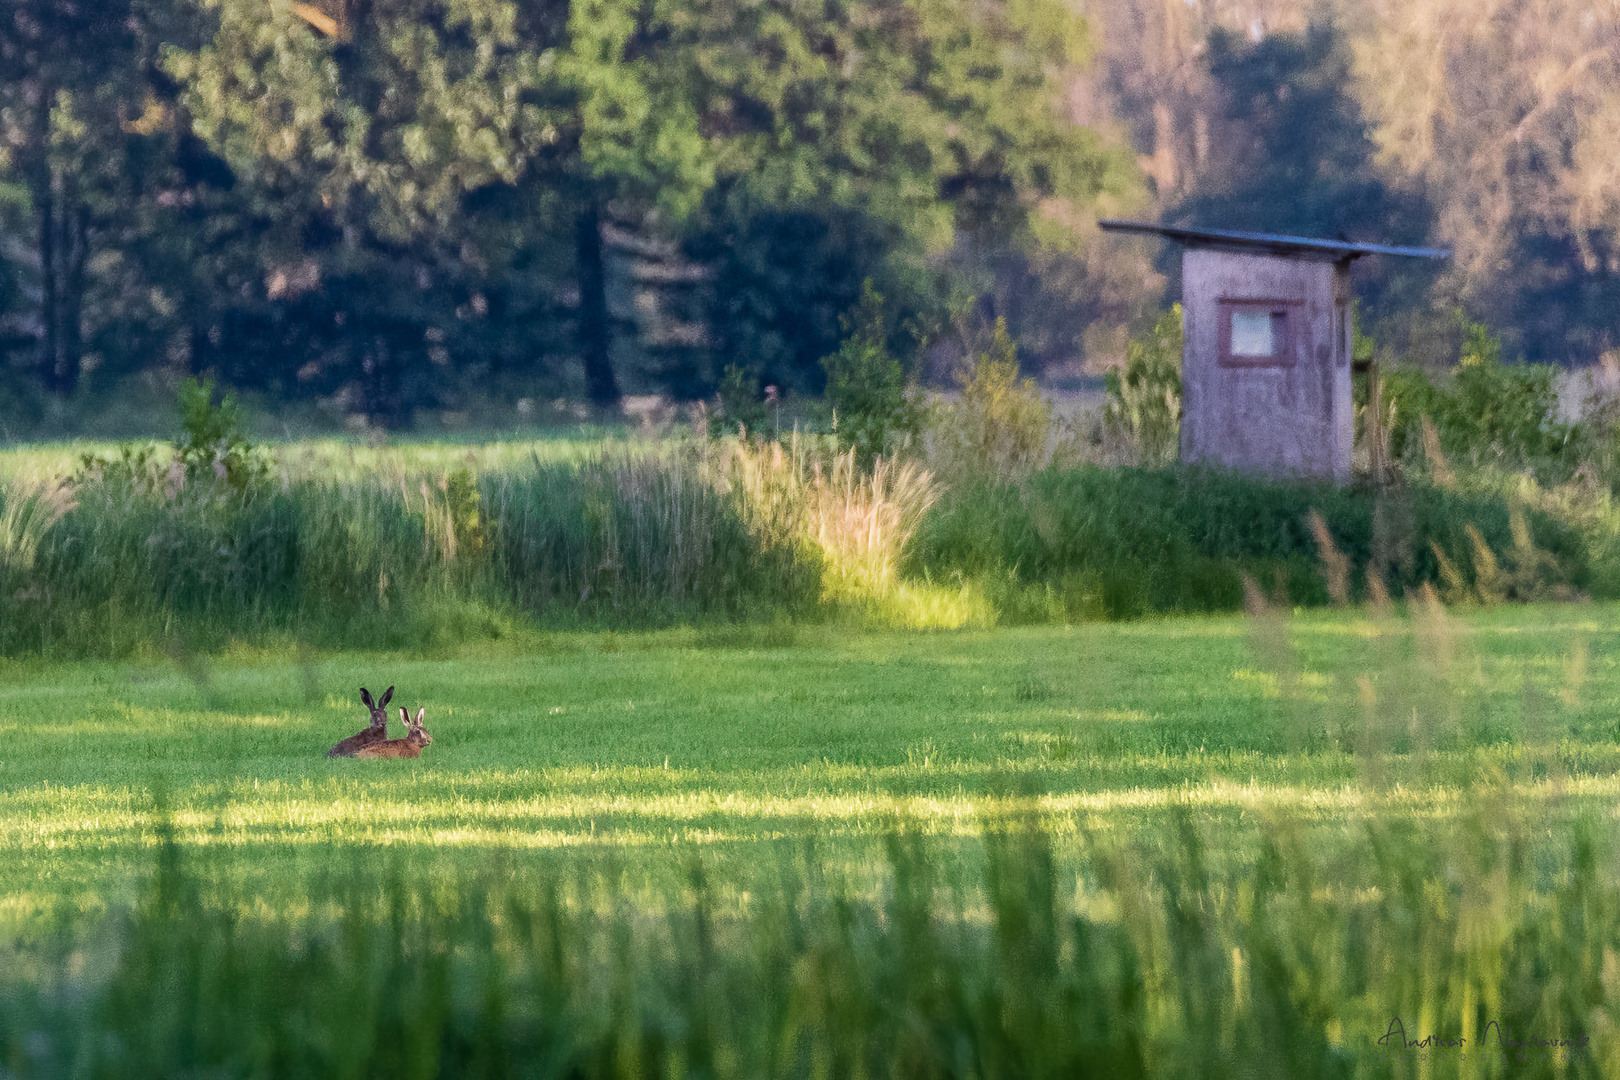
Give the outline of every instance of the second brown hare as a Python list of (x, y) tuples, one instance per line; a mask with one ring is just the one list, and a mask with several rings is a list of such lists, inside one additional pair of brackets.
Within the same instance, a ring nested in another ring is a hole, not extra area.
[(391, 684), (382, 695), (380, 700), (374, 702), (368, 690), (362, 686), (360, 693), (363, 704), (370, 710), (370, 726), (363, 730), (342, 740), (328, 751), (328, 758), (356, 756), (363, 747), (386, 741), (387, 706), (395, 688)]
[(419, 708), (415, 720), (411, 719), (406, 708), (402, 706), (400, 710), (402, 721), (409, 732), (405, 738), (388, 740), (367, 745), (356, 752), (355, 756), (362, 758), (415, 758), (420, 756), (422, 749), (434, 740), (423, 729), (425, 708)]

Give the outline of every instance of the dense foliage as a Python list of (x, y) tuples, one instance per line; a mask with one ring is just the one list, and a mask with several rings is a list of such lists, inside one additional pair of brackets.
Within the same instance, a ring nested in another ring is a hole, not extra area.
[[(215, 371), (228, 383), (279, 398), (316, 398), (395, 426), (423, 406), (450, 407), (478, 387), (516, 386), (582, 395), (611, 406), (626, 389), (708, 394), (725, 363), (738, 362), (785, 388), (820, 390), (819, 359), (837, 346), (836, 322), (871, 275), (912, 309), (944, 301), (953, 287), (929, 262), (963, 231), (1008, 250), (1074, 243), (1066, 221), (1086, 215), (1100, 192), (1126, 186), (1123, 156), (1059, 113), (1060, 93), (1087, 50), (1084, 23), (1050, 0), (984, 7), (947, 0), (755, 7), (685, 1), (659, 4), (412, 0), (269, 5), (258, 0), (166, 0), (85, 7), (56, 0), (24, 0), (0, 23), (0, 205), (10, 236), (0, 256), (8, 393), (33, 409), (143, 370)], [(792, 269), (787, 283), (751, 271), (760, 262)]]
[(921, 438), (925, 412), (901, 364), (890, 352), (882, 296), (866, 282), (860, 306), (845, 321), (846, 338), (838, 350), (821, 360), (827, 375), (825, 395), (831, 429), (841, 443), (853, 448), (862, 467), (870, 467), (875, 458), (905, 451)]
[(938, 408), (930, 437), (929, 456), (943, 474), (955, 480), (1019, 478), (1051, 460), (1056, 433), (1052, 404), (1031, 379), (1021, 378), (1017, 349), (1004, 320), (998, 318), (984, 348), (956, 373), (959, 397)]
[(1114, 360), (1175, 287), (1175, 262), (1138, 240), (1090, 239), (1097, 210), (1360, 239), (1454, 243), (1458, 257), (1444, 268), (1398, 259), (1357, 268), (1368, 321), (1431, 368), (1452, 307), (1490, 313), (1510, 352), (1544, 362), (1594, 361), (1615, 344), (1614, 103), (1600, 92), (1613, 65), (1616, 16), (1577, 0), (1515, 7), (1485, 21), (1462, 0), (1421, 0), (1404, 21), (1367, 0), (1227, 5), (1098, 0), (1079, 18), (1053, 0), (973, 6), (956, 0), (862, 0), (830, 7), (496, 0), (275, 3), (252, 0), (17, 0), (0, 21), (0, 435), (59, 430), (153, 380), (208, 373), (261, 399), (407, 427), (419, 410), (585, 398), (611, 405), (622, 392), (708, 397), (732, 363), (783, 394), (815, 395), (868, 277), (902, 313), (935, 325), (967, 295), (1007, 322), (1026, 369), (1074, 374), (1076, 361)]
[(857, 447), (841, 453), (812, 439), (780, 446), (729, 439), (645, 453), (592, 453), (582, 460), (399, 473), (389, 468), (341, 479), (292, 474), (251, 451), (198, 468), (156, 446), (92, 458), (69, 483), (14, 480), (0, 497), (0, 655), (126, 655), (165, 640), (197, 643), (293, 637), (314, 642), (398, 646), (501, 636), (519, 622), (619, 626), (852, 615), (921, 626), (1127, 618), (1150, 613), (1235, 610), (1244, 603), (1244, 576), (1303, 605), (1329, 602), (1337, 564), (1347, 599), (1405, 596), (1427, 583), (1458, 602), (1620, 595), (1620, 530), (1604, 496), (1415, 473), (1400, 486), (1363, 489), (1269, 481), (1220, 472), (1031, 462), (1016, 453), (993, 472), (975, 458), (944, 490), (914, 463), (859, 468)]
[[(1233, 610), (1243, 605), (1245, 575), (1303, 605), (1329, 602), (1321, 545), (1310, 526), (1313, 511), (1324, 519), (1334, 548), (1354, 566), (1354, 594), (1365, 599), (1368, 574), (1396, 594), (1444, 581), (1442, 559), (1466, 573), (1477, 558), (1473, 529), (1493, 554), (1514, 552), (1513, 505), (1498, 495), (1461, 493), (1420, 483), (1382, 492), (1263, 481), (1223, 472), (1081, 467), (1041, 471), (1017, 487), (989, 483), (960, 491), (927, 519), (908, 555), (914, 572), (939, 578), (954, 575), (1039, 589), (1038, 618), (1047, 619), (1045, 596), (1049, 590), (1068, 618), (1129, 617), (1147, 613)], [(1590, 587), (1592, 554), (1575, 529), (1544, 514), (1524, 515), (1533, 548), (1550, 556), (1555, 570), (1537, 584), (1551, 596), (1561, 584), (1569, 591)], [(1004, 601), (1007, 617), (1018, 617), (1017, 590)]]
[(1548, 365), (1502, 362), (1500, 341), (1483, 325), (1464, 321), (1459, 363), (1447, 377), (1436, 377), (1416, 367), (1399, 367), (1383, 375), (1383, 407), (1388, 419), (1391, 450), (1398, 458), (1420, 445), (1425, 418), (1434, 427), (1442, 453), (1472, 462), (1491, 461), (1514, 467), (1556, 466), (1560, 457), (1568, 461), (1580, 450), (1574, 427), (1560, 421), (1555, 367)]
[(1137, 446), (1143, 464), (1164, 465), (1173, 462), (1178, 456), (1182, 392), (1181, 369), (1184, 341), (1181, 306), (1177, 303), (1156, 322), (1149, 333), (1127, 344), (1125, 368), (1108, 372), (1106, 379), (1107, 400), (1104, 411), (1104, 423)]

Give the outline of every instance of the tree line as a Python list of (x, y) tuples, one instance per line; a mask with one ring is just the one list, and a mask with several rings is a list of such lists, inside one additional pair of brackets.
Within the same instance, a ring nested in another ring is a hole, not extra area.
[(471, 392), (547, 394), (611, 405), (624, 393), (711, 394), (732, 365), (758, 385), (813, 395), (867, 280), (890, 301), (885, 326), (909, 364), (928, 366), (919, 347), (966, 310), (985, 327), (1004, 317), (1026, 367), (1059, 375), (1123, 355), (1126, 337), (1151, 325), (1176, 291), (1174, 252), (1094, 234), (1098, 209), (1195, 223), (1457, 246), (1450, 268), (1357, 266), (1367, 324), (1415, 355), (1442, 354), (1458, 306), (1489, 317), (1513, 354), (1563, 362), (1591, 360), (1615, 346), (1612, 312), (1620, 308), (1620, 142), (1620, 13), (1579, 0), (1419, 0), (1396, 6), (1376, 0), (1094, 0), (1081, 16), (1061, 0), (107, 0), (13, 0), (0, 24), (0, 410), (17, 419), (118, 387), (141, 372), (203, 373), (269, 398), (318, 400), (396, 426), (421, 407), (453, 408)]
[(689, 396), (711, 391), (727, 360), (789, 389), (817, 391), (820, 359), (838, 345), (838, 320), (873, 278), (915, 315), (945, 309), (955, 288), (938, 259), (965, 235), (1009, 250), (1073, 243), (1068, 221), (1086, 216), (1100, 194), (1129, 190), (1131, 169), (1120, 152), (1062, 114), (1060, 93), (1087, 50), (1085, 25), (1057, 0), (980, 5), (954, 0), (322, 0), (19, 0), (0, 21), (0, 122), (5, 236), (0, 300), (10, 393), (67, 396), (153, 366), (215, 372), (232, 385), (277, 396), (333, 396), (381, 422), (403, 422), (414, 407), (448, 401), (470, 381), (535, 380), (610, 406), (630, 384)]

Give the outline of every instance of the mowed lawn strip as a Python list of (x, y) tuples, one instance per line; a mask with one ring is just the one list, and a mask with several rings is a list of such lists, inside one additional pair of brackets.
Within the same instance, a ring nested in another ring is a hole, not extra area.
[[(807, 839), (854, 864), (894, 822), (945, 838), (975, 836), (986, 819), (1038, 812), (1061, 834), (1135, 836), (1183, 805), (1214, 825), (1240, 825), (1276, 808), (1340, 832), (1370, 813), (1445, 815), (1483, 767), (1503, 770), (1516, 796), (1545, 803), (1545, 813), (1611, 813), (1620, 802), (1618, 609), (1582, 604), (1453, 615), (1440, 630), (1358, 612), (1293, 617), (1278, 637), (1240, 617), (956, 633), (856, 632), (824, 627), (547, 635), (436, 658), (343, 654), (316, 658), (229, 650), (205, 664), (0, 664), (0, 919), (27, 919), (63, 905), (90, 910), (130, 894), (163, 835), (226, 854), (244, 877), (264, 880), (348, 846), (426, 861), (554, 860), (609, 852), (650, 879), (679, 874), (694, 855), (745, 868), (774, 843)], [(1372, 694), (1437, 711), (1451, 741), (1427, 754), (1423, 785), (1369, 784), (1352, 730)], [(395, 685), (395, 706), (425, 707), (433, 743), (417, 761), (326, 760), (325, 749), (366, 723), (357, 690)]]

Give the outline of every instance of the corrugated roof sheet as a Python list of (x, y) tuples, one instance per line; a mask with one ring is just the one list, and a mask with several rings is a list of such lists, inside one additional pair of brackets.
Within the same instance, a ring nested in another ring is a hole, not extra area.
[(1098, 221), (1098, 226), (1106, 231), (1139, 233), (1157, 235), (1189, 245), (1240, 251), (1261, 251), (1282, 256), (1343, 260), (1378, 254), (1437, 259), (1449, 258), (1452, 253), (1450, 249), (1384, 245), (1230, 230), (1188, 228), (1109, 219)]

